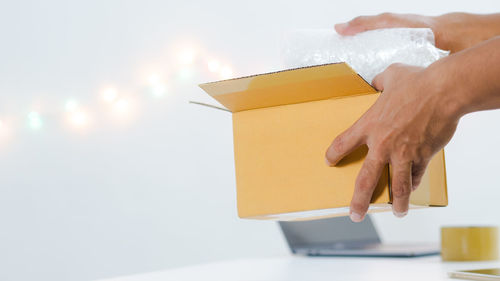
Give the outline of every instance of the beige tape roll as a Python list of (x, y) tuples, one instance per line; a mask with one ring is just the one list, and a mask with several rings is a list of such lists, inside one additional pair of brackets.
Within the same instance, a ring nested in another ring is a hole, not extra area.
[(497, 260), (499, 255), (498, 242), (498, 227), (490, 226), (484, 227), (441, 227), (441, 255), (443, 261), (476, 261)]

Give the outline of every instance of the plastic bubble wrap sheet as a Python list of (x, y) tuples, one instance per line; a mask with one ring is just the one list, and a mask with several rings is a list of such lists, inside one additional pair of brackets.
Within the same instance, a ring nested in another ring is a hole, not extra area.
[(431, 29), (425, 28), (393, 28), (389, 29), (382, 29), (363, 32), (353, 36), (340, 36), (332, 29), (310, 29), (298, 30), (285, 34), (282, 53), (285, 67), (293, 68), (338, 62), (346, 62), (366, 80), (371, 82), (375, 76), (384, 70), (392, 63), (403, 63), (411, 65), (425, 67), (437, 60), (448, 55), (449, 51), (444, 51), (434, 46), (434, 35)]

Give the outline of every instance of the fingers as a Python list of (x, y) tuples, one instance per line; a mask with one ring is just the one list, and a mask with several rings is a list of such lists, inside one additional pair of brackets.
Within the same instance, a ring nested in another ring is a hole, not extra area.
[(393, 201), (393, 212), (395, 216), (399, 217), (403, 217), (407, 214), (408, 210), (412, 184), (412, 166), (411, 161), (407, 163), (398, 163), (392, 165), (393, 169), (393, 175), (391, 188)]
[(363, 139), (362, 139), (361, 135), (356, 128), (356, 125), (353, 126), (338, 136), (334, 140), (327, 150), (325, 158), (327, 165), (332, 166), (336, 165), (339, 161), (358, 147), (363, 143)]
[(366, 158), (356, 180), (355, 188), (350, 207), (350, 217), (352, 221), (357, 222), (361, 222), (364, 218), (368, 209), (373, 193), (377, 185), (382, 171), (385, 165), (385, 162), (375, 158), (369, 153)]
[(361, 32), (366, 31), (366, 28), (363, 27), (358, 25), (354, 25), (349, 22), (345, 23), (336, 24), (334, 27), (338, 34), (345, 36), (354, 35)]
[(358, 33), (370, 30), (385, 28), (397, 27), (401, 26), (401, 23), (398, 23), (395, 16), (389, 13), (379, 14), (381, 15), (371, 16), (363, 16), (357, 17), (347, 23), (343, 23), (335, 25), (335, 28), (338, 33), (342, 35), (354, 35)]
[(423, 161), (425, 162), (417, 163), (413, 163), (412, 168), (412, 191), (416, 190), (420, 184), (423, 176), (425, 172), (427, 166), (429, 162), (427, 161)]

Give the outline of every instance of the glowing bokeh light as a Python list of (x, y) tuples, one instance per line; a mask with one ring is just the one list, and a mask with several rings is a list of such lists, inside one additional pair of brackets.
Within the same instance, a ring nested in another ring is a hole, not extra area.
[(156, 97), (162, 97), (166, 94), (167, 90), (167, 88), (165, 84), (161, 78), (157, 73), (152, 73), (154, 74), (150, 74), (148, 79), (150, 90), (153, 96)]
[[(173, 57), (170, 57), (174, 65), (175, 69), (168, 73), (163, 69), (154, 65), (153, 72), (148, 76), (143, 76), (139, 90), (143, 93), (147, 92), (152, 97), (157, 98), (161, 98), (171, 94), (181, 84), (188, 85), (192, 85), (195, 79), (202, 73), (212, 73), (216, 78), (227, 79), (234, 78), (234, 73), (230, 64), (226, 64), (224, 59), (216, 55), (208, 54), (198, 46), (194, 44), (189, 44), (177, 49), (173, 49)], [(89, 108), (82, 109), (81, 101), (72, 97), (59, 105), (58, 113), (48, 112), (45, 108), (41, 108), (37, 106), (31, 106), (32, 111), (25, 117), (27, 127), (35, 131), (42, 129), (46, 126), (45, 114), (51, 114), (49, 116), (57, 115), (62, 112), (62, 117), (66, 123), (76, 128), (84, 127), (94, 123), (94, 118), (101, 116), (101, 112), (87, 111)], [(134, 94), (127, 91), (123, 93), (117, 89), (119, 85), (108, 84), (108, 87), (102, 88), (98, 93), (97, 99), (107, 104), (102, 107), (110, 117), (115, 117), (122, 121), (133, 119), (139, 111), (142, 100), (136, 100)], [(3, 118), (0, 122), (0, 137), (11, 131), (10, 128), (11, 123), (6, 124)], [(43, 110), (44, 115), (42, 116), (39, 110)], [(22, 115), (21, 117), (21, 122), (25, 121)], [(93, 112), (93, 114), (87, 114)]]
[(228, 66), (223, 66), (220, 71), (220, 75), (222, 79), (228, 79), (233, 77), (233, 73), (232, 69)]
[(184, 81), (190, 81), (194, 74), (192, 69), (188, 67), (183, 67), (185, 68), (180, 69), (178, 73), (178, 76), (179, 80)]
[(125, 124), (131, 122), (135, 117), (137, 113), (137, 107), (136, 100), (132, 98), (128, 97), (124, 98), (123, 97), (119, 99), (112, 105), (112, 107), (111, 116), (114, 120), (120, 122), (118, 123)]
[(43, 122), (38, 112), (33, 111), (29, 113), (27, 117), (28, 119), (28, 125), (31, 129), (36, 130), (38, 130), (42, 128), (43, 124)]
[(10, 138), (10, 129), (4, 121), (0, 120), (0, 140), (5, 141), (3, 140), (8, 139), (9, 136)]
[(130, 101), (122, 98), (116, 101), (113, 106), (113, 109), (115, 113), (124, 114), (129, 112), (130, 110)]
[(158, 85), (154, 85), (151, 87), (152, 95), (155, 97), (162, 97), (166, 94), (167, 90), (165, 85), (161, 84), (156, 84)]
[(65, 107), (66, 111), (70, 111), (68, 112), (75, 111), (78, 107), (78, 102), (76, 100), (72, 99), (68, 100), (65, 104)]
[(178, 58), (180, 63), (184, 65), (188, 65), (193, 64), (196, 59), (197, 54), (195, 50), (192, 48), (185, 48), (179, 53)]
[(160, 75), (156, 73), (152, 73), (154, 74), (150, 74), (148, 78), (148, 81), (150, 85), (155, 85), (160, 83), (161, 82)]
[(218, 71), (220, 67), (220, 63), (218, 61), (214, 60), (211, 60), (207, 62), (207, 66), (209, 71), (212, 73), (214, 73)]
[(78, 127), (82, 127), (87, 125), (88, 123), (88, 114), (80, 110), (79, 110), (71, 113), (69, 117), (69, 121), (73, 126)]
[(118, 97), (118, 93), (116, 89), (117, 88), (112, 87), (108, 87), (102, 91), (102, 97), (105, 102), (109, 102), (110, 103), (115, 101)]

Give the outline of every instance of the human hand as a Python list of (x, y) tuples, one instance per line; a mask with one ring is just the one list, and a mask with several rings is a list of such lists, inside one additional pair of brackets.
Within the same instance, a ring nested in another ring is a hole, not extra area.
[(393, 64), (373, 79), (373, 85), (382, 92), (379, 98), (363, 116), (348, 129), (336, 138), (326, 152), (326, 159), (333, 167), (344, 157), (361, 145), (366, 144), (369, 150), (357, 178), (350, 208), (351, 219), (356, 222), (362, 221), (368, 209), (371, 198), (384, 166), (389, 163), (393, 172), (392, 181), (392, 200), (394, 214), (398, 217), (406, 216), (409, 206), (409, 199), (411, 191), (416, 189), (432, 156), (446, 145), (454, 134), (459, 118), (453, 97), (447, 94), (444, 88), (431, 70), (400, 64)]
[(407, 27), (412, 28), (431, 28), (435, 35), (435, 41), (436, 47), (445, 50), (449, 50), (453, 53), (473, 46), (477, 44), (500, 34), (500, 14), (480, 15), (461, 13), (452, 13), (434, 17), (409, 14), (400, 14), (384, 13), (374, 16), (363, 16), (357, 17), (348, 22), (335, 25), (336, 31), (342, 35), (353, 35), (364, 31), (385, 28)]

